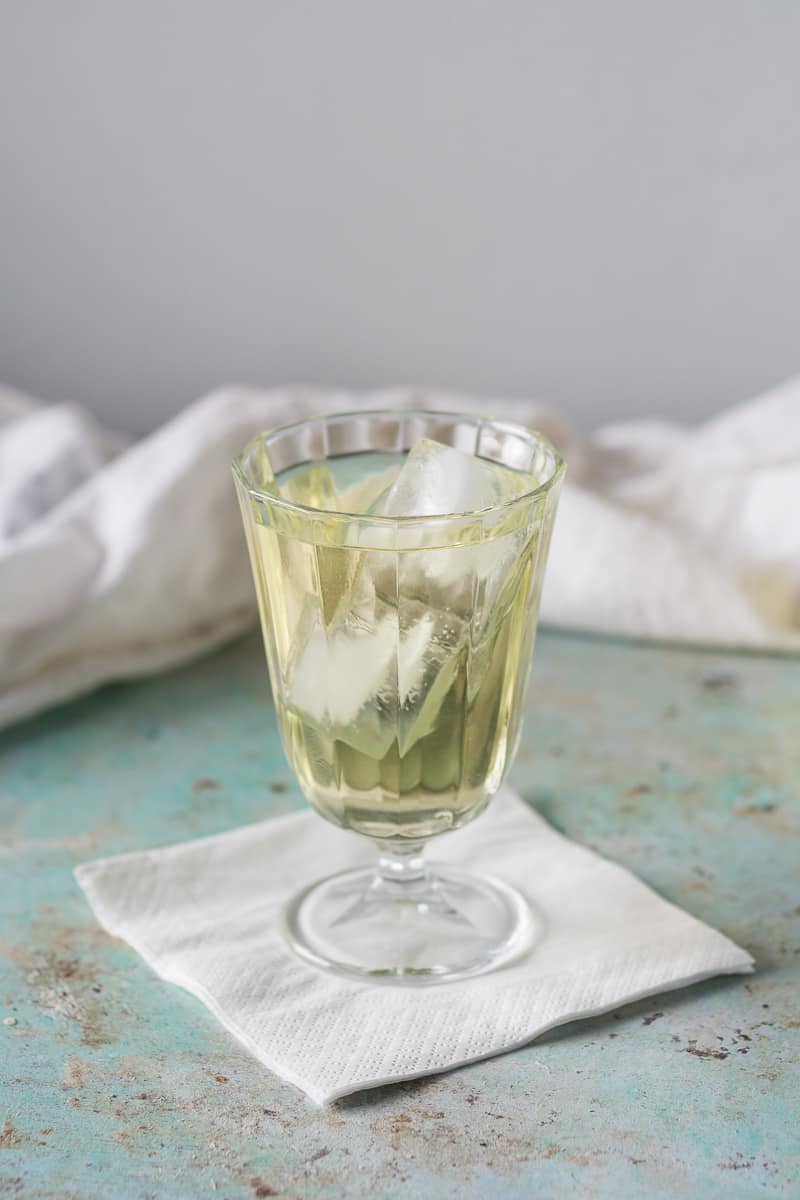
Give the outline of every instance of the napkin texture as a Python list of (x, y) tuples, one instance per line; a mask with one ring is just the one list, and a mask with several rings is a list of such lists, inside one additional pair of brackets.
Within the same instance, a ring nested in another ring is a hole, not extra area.
[(76, 406), (43, 407), (31, 399), (0, 389), (0, 727), (111, 680), (163, 670), (219, 644), (255, 623), (255, 599), (229, 466), (231, 459), (258, 430), (318, 413), (373, 407), (417, 407), (474, 412), (538, 427), (555, 441), (568, 463), (544, 587), (541, 620), (558, 626), (629, 636), (738, 647), (800, 649), (800, 404), (800, 378), (694, 429), (646, 420), (606, 427), (583, 441), (569, 432), (553, 412), (534, 402), (406, 389), (364, 393), (287, 389), (264, 392), (231, 386), (199, 400), (155, 433), (132, 445), (100, 428), (86, 411)]
[(375, 851), (364, 838), (334, 828), (310, 812), (293, 814), (180, 845), (100, 860), (79, 866), (75, 873), (101, 925), (131, 944), (160, 976), (194, 993), (264, 1065), (321, 1104), (365, 1088), (439, 1072), (521, 1046), (555, 1025), (607, 1011), (633, 1000), (720, 974), (751, 972), (754, 960), (727, 938), (661, 898), (630, 873), (558, 834), (507, 787), (479, 820), (433, 844), (431, 858), (491, 874), (516, 886), (532, 903), (542, 932), (526, 957), (484, 976), (420, 989), (340, 979), (302, 963), (287, 947), (279, 931), (278, 916), (286, 900), (304, 885), (332, 872), (372, 862)]

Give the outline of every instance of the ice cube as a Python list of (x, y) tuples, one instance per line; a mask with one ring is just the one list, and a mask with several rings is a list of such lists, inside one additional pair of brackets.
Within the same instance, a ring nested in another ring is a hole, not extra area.
[(400, 753), (404, 755), (421, 739), (435, 728), (442, 705), (453, 683), (466, 646), (467, 627), (453, 615), (429, 610), (416, 601), (401, 605), (401, 621), (406, 625), (400, 642), (398, 668), (399, 701), (398, 724), (398, 742)]
[(409, 602), (397, 610), (374, 595), (372, 614), (363, 608), (340, 614), (334, 627), (325, 629), (319, 611), (310, 607), (289, 674), (289, 702), (291, 707), (336, 739), (373, 758), (381, 760), (396, 737), (403, 755), (434, 726), (442, 703), (454, 677), (465, 631), (458, 621), (426, 609), (420, 602)]
[[(481, 510), (501, 504), (528, 490), (532, 485), (531, 477), (424, 438), (415, 444), (393, 485), (374, 507), (383, 516), (434, 516)], [(480, 543), (415, 551), (402, 556), (400, 591), (427, 597), (433, 605), (445, 606), (465, 616), (472, 615), (476, 607), (487, 613), (506, 575), (522, 547), (522, 534), (509, 533)]]
[(394, 735), (391, 727), (397, 707), (396, 659), (398, 642), (397, 611), (378, 596), (372, 574), (367, 570), (364, 552), (339, 548), (328, 551), (351, 560), (352, 575), (343, 589), (326, 598), (324, 573), (320, 570), (317, 578), (323, 594), (314, 588), (307, 597), (303, 623), (298, 630), (288, 672), (288, 704), (329, 735), (378, 760), (386, 752)]
[(314, 620), (308, 635), (297, 656), (291, 676), (290, 699), (292, 705), (318, 725), (329, 730), (335, 737), (353, 725), (361, 713), (380, 692), (385, 683), (397, 646), (396, 623), (386, 615), (371, 629), (341, 626), (327, 631), (318, 618)]
[(415, 443), (395, 481), (375, 507), (375, 512), (382, 516), (397, 517), (447, 515), (476, 511), (494, 506), (527, 489), (523, 478), (506, 468), (428, 439), (422, 439)]

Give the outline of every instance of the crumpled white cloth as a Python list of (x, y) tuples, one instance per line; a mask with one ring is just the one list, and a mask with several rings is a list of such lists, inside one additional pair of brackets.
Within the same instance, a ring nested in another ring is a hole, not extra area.
[(101, 925), (133, 946), (160, 976), (194, 993), (263, 1064), (321, 1104), (361, 1089), (438, 1072), (521, 1046), (552, 1027), (719, 974), (751, 972), (752, 958), (727, 938), (656, 895), (629, 872), (558, 834), (506, 787), (480, 819), (435, 843), (430, 857), (497, 876), (516, 886), (531, 901), (542, 934), (527, 956), (487, 975), (420, 989), (345, 981), (306, 965), (289, 950), (278, 929), (278, 913), (290, 896), (317, 877), (374, 861), (374, 848), (361, 836), (336, 829), (311, 812), (282, 817), (180, 845), (95, 861), (78, 867), (75, 873)]
[(255, 620), (255, 601), (228, 463), (256, 431), (310, 414), (368, 406), (419, 406), (476, 411), (537, 426), (554, 439), (569, 463), (545, 584), (541, 618), (558, 626), (631, 636), (744, 647), (800, 647), (800, 378), (695, 429), (646, 421), (608, 427), (580, 443), (550, 412), (525, 401), (481, 399), (407, 389), (362, 394), (294, 389), (265, 392), (229, 387), (200, 400), (153, 434), (132, 445), (100, 428), (84, 410), (69, 406), (43, 407), (17, 393), (0, 391), (0, 726), (111, 680), (140, 675), (174, 665), (236, 634)]

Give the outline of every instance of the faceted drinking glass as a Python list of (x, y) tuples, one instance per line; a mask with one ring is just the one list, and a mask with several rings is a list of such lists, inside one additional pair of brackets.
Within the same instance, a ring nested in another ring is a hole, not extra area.
[[(521, 426), (462, 415), (428, 412), (365, 411), (304, 420), (255, 437), (233, 464), (257, 594), (274, 698), (284, 749), (308, 802), (327, 820), (376, 842), (375, 867), (339, 873), (303, 889), (285, 911), (285, 930), (294, 951), (315, 965), (347, 975), (391, 982), (438, 982), (480, 973), (517, 955), (530, 941), (533, 925), (526, 901), (507, 884), (449, 867), (434, 868), (422, 857), (423, 844), (478, 817), (500, 786), (517, 746), (533, 649), (542, 581), (564, 464), (546, 438)], [(467, 486), (477, 464), (461, 455), (475, 456), (492, 488), (491, 503)], [(409, 486), (411, 516), (396, 512)], [(397, 481), (402, 465), (417, 464)], [(458, 503), (463, 511), (436, 511)]]

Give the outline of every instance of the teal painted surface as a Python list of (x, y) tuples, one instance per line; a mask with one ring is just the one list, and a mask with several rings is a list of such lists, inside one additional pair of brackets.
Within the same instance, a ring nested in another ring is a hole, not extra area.
[(70, 874), (74, 864), (91, 857), (185, 839), (293, 809), (302, 803), (279, 746), (260, 645), (252, 637), (186, 670), (143, 683), (112, 688), (0, 736), (0, 970), (0, 1032), (0, 1195), (31, 1197), (279, 1197), (283, 1200), (478, 1197), (702, 1198), (800, 1195), (797, 1129), (800, 943), (800, 664), (792, 659), (710, 655), (550, 634), (539, 639), (526, 731), (512, 781), (556, 826), (632, 869), (669, 898), (725, 932), (757, 955), (757, 975), (711, 982), (553, 1032), (528, 1048), (447, 1075), (368, 1093), (321, 1111), (255, 1063), (193, 998), (156, 978), (131, 950), (98, 930)]

